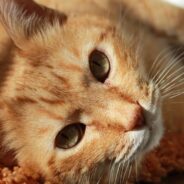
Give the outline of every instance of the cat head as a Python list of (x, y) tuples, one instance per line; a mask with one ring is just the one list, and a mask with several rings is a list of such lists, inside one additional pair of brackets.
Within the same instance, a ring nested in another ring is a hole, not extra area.
[[(128, 24), (114, 21), (108, 17), (103, 16), (74, 14), (66, 15), (38, 5), (32, 1), (10, 0), (3, 0), (0, 5), (1, 19), (3, 24), (15, 46), (11, 55), (13, 61), (3, 86), (2, 95), (3, 104), (1, 110), (2, 131), (5, 135), (4, 142), (9, 148), (16, 150), (16, 157), (20, 165), (25, 166), (40, 173), (55, 182), (74, 183), (81, 180), (85, 176), (92, 176), (93, 171), (108, 161), (112, 161), (112, 166), (130, 163), (158, 144), (162, 134), (162, 124), (160, 108), (161, 102), (158, 89), (144, 72), (143, 67), (136, 54), (137, 47), (131, 32), (127, 31)], [(110, 163), (109, 170), (113, 168)]]

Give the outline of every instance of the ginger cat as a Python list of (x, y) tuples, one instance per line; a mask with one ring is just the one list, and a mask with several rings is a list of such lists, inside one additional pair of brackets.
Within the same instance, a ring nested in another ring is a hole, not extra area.
[[(52, 183), (98, 183), (104, 175), (109, 183), (123, 183), (127, 177), (123, 178), (123, 174), (128, 176), (134, 164), (143, 158), (146, 153), (158, 145), (163, 135), (163, 120), (170, 123), (165, 126), (172, 130), (171, 117), (177, 117), (184, 122), (183, 109), (183, 104), (178, 104), (176, 116), (174, 111), (168, 115), (167, 111), (172, 109), (173, 104), (169, 102), (163, 107), (164, 99), (179, 96), (183, 93), (183, 77), (182, 54), (176, 54), (180, 49), (173, 51), (167, 36), (161, 36), (152, 31), (142, 18), (131, 16), (130, 7), (123, 1), (105, 0), (101, 1), (89, 0), (82, 1), (78, 0), (66, 1), (57, 0), (53, 1), (37, 1), (51, 7), (46, 8), (30, 0), (0, 0), (0, 16), (2, 24), (0, 42), (0, 52), (1, 56), (0, 63), (0, 120), (2, 143), (3, 149), (15, 151), (15, 157), (20, 165), (40, 174)], [(178, 41), (182, 42), (182, 36), (178, 35)], [(178, 124), (175, 131), (184, 126)], [(162, 113), (166, 115), (163, 119)]]

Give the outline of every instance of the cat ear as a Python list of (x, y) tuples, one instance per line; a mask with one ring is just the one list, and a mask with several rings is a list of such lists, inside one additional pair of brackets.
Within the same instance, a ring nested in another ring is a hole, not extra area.
[(0, 19), (5, 28), (10, 36), (14, 42), (16, 46), (20, 47), (22, 46), (22, 42), (25, 42), (25, 40), (29, 40), (31, 36), (32, 36), (38, 32), (42, 32), (49, 24), (53, 24), (57, 22), (57, 23), (62, 24), (66, 21), (67, 17), (63, 14), (51, 9), (45, 7), (38, 4), (31, 0), (0, 0)]

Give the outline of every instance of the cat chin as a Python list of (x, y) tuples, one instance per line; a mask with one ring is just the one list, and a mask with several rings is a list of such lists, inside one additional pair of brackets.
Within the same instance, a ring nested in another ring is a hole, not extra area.
[(146, 153), (150, 151), (157, 146), (158, 146), (163, 135), (164, 130), (161, 110), (161, 104), (158, 106), (157, 106), (156, 110), (147, 112), (145, 114), (146, 119), (147, 123), (146, 129), (147, 128), (149, 132), (149, 136), (147, 140), (147, 142), (144, 146), (144, 150), (143, 148), (142, 152)]
[(142, 133), (138, 133), (140, 130), (133, 132), (133, 134), (134, 140), (139, 139), (140, 139), (139, 136), (141, 136), (142, 136), (142, 142), (141, 144), (135, 153), (135, 157), (137, 157), (137, 155), (142, 156), (142, 157), (147, 153), (152, 150), (157, 146), (159, 145), (160, 141), (163, 136), (164, 129), (163, 126), (162, 120), (161, 113), (158, 113), (156, 117), (158, 117), (153, 121), (148, 124), (150, 125), (145, 126), (141, 131), (143, 132), (142, 135), (140, 134)]
[(144, 153), (146, 153), (150, 151), (155, 148), (155, 147), (159, 145), (160, 141), (163, 136), (164, 128), (163, 129), (163, 124), (161, 123), (155, 123), (155, 124), (150, 130), (150, 135), (146, 145), (145, 144), (145, 148), (143, 150)]
[(157, 146), (158, 146), (161, 139), (163, 135), (163, 126), (162, 121), (160, 116), (156, 116), (158, 117), (156, 121), (152, 122), (152, 126), (149, 126), (147, 125), (139, 129), (129, 132), (127, 132), (127, 136), (129, 140), (130, 144), (127, 146), (129, 147), (128, 151), (128, 155), (124, 156), (125, 154), (125, 152), (120, 153), (120, 155), (116, 158), (115, 162), (117, 163), (120, 162), (124, 162), (124, 163), (132, 161), (138, 158), (139, 158), (143, 157), (146, 153), (150, 151)]
[[(158, 146), (163, 135), (164, 130), (163, 126), (162, 109), (161, 111), (162, 105), (162, 100), (159, 88), (153, 84), (151, 84), (151, 86), (154, 90), (155, 91), (152, 96), (150, 102), (153, 102), (151, 103), (143, 101), (140, 102), (140, 103), (144, 110), (144, 115), (146, 124), (144, 128), (143, 128), (144, 130), (150, 132), (145, 135), (145, 142), (144, 140), (143, 145), (141, 150), (141, 154), (147, 153), (157, 146)], [(136, 135), (135, 132), (134, 134)]]
[(134, 159), (136, 154), (141, 151), (146, 144), (149, 136), (149, 132), (147, 128), (145, 127), (142, 128), (138, 130), (127, 132), (126, 135), (127, 138), (129, 143), (126, 150), (127, 154), (126, 154), (124, 150), (122, 151), (116, 159), (115, 161), (116, 163), (121, 162), (126, 163), (126, 162)]

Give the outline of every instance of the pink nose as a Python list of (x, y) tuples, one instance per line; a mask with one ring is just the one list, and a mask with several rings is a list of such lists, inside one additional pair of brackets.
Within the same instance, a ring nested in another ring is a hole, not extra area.
[(128, 123), (126, 127), (126, 130), (129, 131), (141, 128), (141, 127), (145, 126), (145, 120), (143, 112), (143, 108), (138, 104), (134, 104), (133, 106), (134, 106), (131, 111), (132, 111), (131, 113), (131, 117), (129, 122)]

